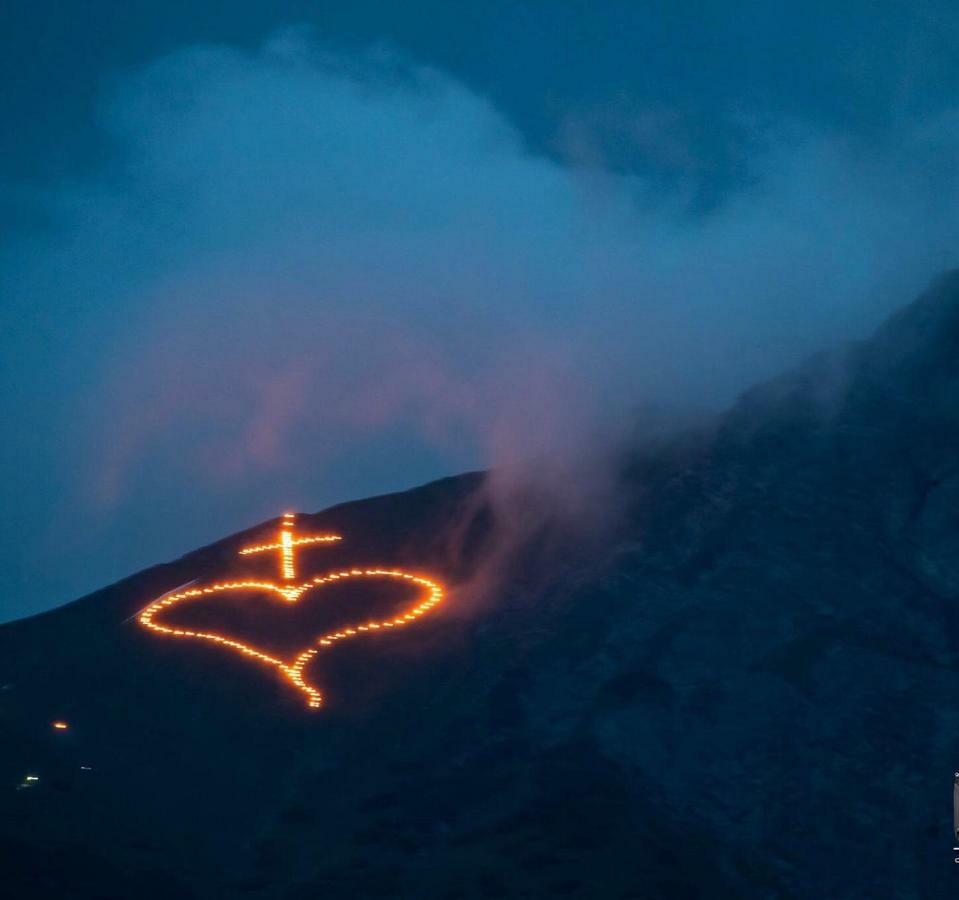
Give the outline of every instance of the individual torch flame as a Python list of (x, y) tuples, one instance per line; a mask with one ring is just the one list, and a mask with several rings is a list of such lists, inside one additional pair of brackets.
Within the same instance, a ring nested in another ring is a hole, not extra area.
[[(322, 705), (323, 697), (320, 691), (306, 680), (305, 669), (321, 649), (350, 638), (386, 629), (402, 628), (416, 621), (444, 600), (444, 588), (432, 579), (391, 568), (366, 568), (332, 572), (296, 585), (282, 585), (260, 580), (242, 580), (222, 582), (163, 595), (143, 609), (138, 616), (139, 623), (153, 632), (173, 637), (202, 640), (227, 648), (279, 671), (283, 677), (306, 696), (308, 707), (317, 708)], [(412, 606), (392, 618), (381, 621), (367, 621), (321, 635), (289, 661), (264, 652), (253, 646), (219, 633), (174, 627), (157, 622), (157, 617), (177, 604), (200, 597), (240, 590), (274, 594), (287, 603), (296, 603), (309, 590), (342, 581), (359, 578), (370, 579), (393, 579), (422, 588), (420, 599)], [(299, 545), (340, 540), (340, 536), (328, 535), (293, 538), (293, 514), (289, 513), (283, 516), (278, 542), (245, 548), (239, 554), (247, 555), (267, 550), (279, 550), (281, 554), (281, 570), (284, 581), (291, 581), (295, 575), (293, 548)]]

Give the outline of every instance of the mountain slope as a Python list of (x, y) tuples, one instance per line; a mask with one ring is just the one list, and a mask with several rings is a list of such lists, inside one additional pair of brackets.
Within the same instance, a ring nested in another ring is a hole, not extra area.
[[(272, 532), (270, 522), (48, 614), (0, 628), (0, 768), (9, 786), (0, 799), (0, 863), (21, 896), (56, 897), (676, 897), (940, 897), (952, 892), (950, 784), (959, 760), (959, 719), (950, 702), (959, 660), (959, 274), (951, 273), (889, 321), (868, 341), (830, 353), (753, 390), (709, 427), (634, 452), (624, 467), (621, 492), (628, 511), (604, 543), (550, 554), (534, 541), (512, 559), (492, 597), (458, 594), (496, 534), (495, 514), (483, 506), (483, 477), (471, 475), (301, 518), (304, 529), (341, 531), (348, 539), (316, 566), (387, 564), (436, 571), (455, 587), (448, 606), (397, 637), (331, 654), (321, 672), (330, 707), (307, 714), (299, 697), (250, 662), (212, 648), (162, 640), (126, 620), (148, 601), (185, 581), (226, 572), (240, 546)], [(23, 791), (14, 789), (30, 771), (41, 780)], [(67, 733), (50, 730), (57, 717), (71, 722)]]

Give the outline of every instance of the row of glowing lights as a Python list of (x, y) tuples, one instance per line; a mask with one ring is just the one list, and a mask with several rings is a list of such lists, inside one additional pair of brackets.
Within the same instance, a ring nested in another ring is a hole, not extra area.
[[(444, 598), (443, 588), (434, 580), (394, 569), (372, 568), (343, 570), (316, 577), (305, 583), (283, 586), (261, 580), (247, 580), (224, 582), (163, 596), (147, 606), (138, 616), (139, 623), (154, 632), (177, 638), (204, 640), (236, 651), (247, 657), (276, 668), (295, 687), (306, 695), (308, 707), (319, 708), (323, 701), (323, 693), (305, 680), (304, 669), (322, 648), (361, 634), (408, 626), (437, 606)], [(170, 627), (156, 622), (159, 613), (185, 600), (226, 591), (244, 590), (273, 593), (289, 603), (296, 603), (306, 591), (350, 578), (393, 578), (417, 585), (425, 590), (424, 598), (401, 614), (383, 621), (370, 621), (322, 635), (289, 663), (238, 640), (213, 632)], [(281, 575), (286, 582), (295, 578), (294, 547), (341, 540), (337, 534), (299, 538), (293, 538), (293, 513), (283, 515), (277, 542), (245, 548), (239, 554), (246, 555), (271, 550), (279, 550)]]
[(321, 646), (329, 646), (338, 641), (353, 637), (359, 633), (406, 626), (428, 612), (443, 600), (443, 592), (439, 585), (428, 579), (399, 571), (373, 569), (368, 570), (334, 573), (323, 578), (313, 579), (316, 584), (330, 583), (343, 577), (362, 576), (379, 576), (403, 579), (417, 584), (426, 589), (427, 593), (426, 598), (401, 615), (381, 622), (371, 621), (365, 624), (347, 628), (327, 634), (317, 640), (317, 646), (310, 648), (298, 655), (291, 666), (284, 666), (283, 670), (292, 682), (308, 695), (308, 705), (313, 708), (319, 708), (322, 704), (322, 694), (315, 688), (307, 683), (303, 676), (304, 667), (316, 656)]
[(282, 519), (278, 542), (252, 546), (241, 550), (239, 555), (250, 555), (272, 550), (279, 550), (281, 554), (281, 570), (284, 580), (293, 580), (295, 576), (294, 547), (303, 545), (334, 542), (341, 540), (339, 535), (323, 535), (298, 538), (293, 538), (294, 513), (284, 513)]

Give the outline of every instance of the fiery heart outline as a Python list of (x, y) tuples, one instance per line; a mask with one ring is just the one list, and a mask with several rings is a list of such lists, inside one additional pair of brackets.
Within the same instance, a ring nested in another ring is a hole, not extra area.
[[(166, 595), (152, 602), (138, 614), (138, 623), (154, 632), (178, 638), (203, 640), (229, 648), (278, 669), (290, 683), (307, 695), (309, 708), (319, 708), (323, 702), (322, 692), (305, 680), (304, 669), (322, 648), (360, 634), (409, 625), (441, 603), (444, 597), (444, 589), (436, 581), (399, 570), (376, 568), (343, 570), (316, 577), (296, 586), (282, 586), (271, 582), (249, 580), (219, 583)], [(367, 622), (324, 634), (289, 662), (270, 655), (242, 642), (217, 633), (172, 627), (156, 622), (157, 615), (186, 600), (232, 590), (260, 591), (279, 595), (286, 603), (297, 603), (304, 593), (316, 587), (358, 577), (379, 577), (392, 578), (416, 584), (426, 590), (426, 595), (413, 606), (391, 619)]]
[[(319, 708), (323, 701), (322, 692), (305, 680), (304, 669), (322, 648), (362, 633), (406, 626), (431, 610), (444, 599), (444, 588), (434, 580), (395, 569), (373, 568), (343, 570), (316, 577), (297, 585), (279, 585), (269, 581), (245, 580), (226, 582), (168, 593), (151, 602), (137, 614), (139, 624), (156, 633), (177, 638), (204, 640), (236, 651), (279, 670), (290, 683), (307, 695), (309, 708)], [(381, 577), (398, 579), (421, 586), (427, 594), (415, 605), (391, 619), (366, 622), (321, 635), (289, 662), (263, 652), (252, 646), (221, 634), (167, 626), (156, 622), (156, 616), (177, 604), (194, 598), (232, 590), (257, 591), (279, 595), (286, 603), (297, 603), (307, 590), (346, 579), (361, 577)], [(295, 548), (304, 545), (314, 545), (342, 540), (339, 535), (294, 536), (294, 513), (285, 513), (281, 518), (277, 541), (245, 548), (239, 551), (243, 556), (274, 550), (279, 552), (281, 575), (289, 583), (295, 576)]]

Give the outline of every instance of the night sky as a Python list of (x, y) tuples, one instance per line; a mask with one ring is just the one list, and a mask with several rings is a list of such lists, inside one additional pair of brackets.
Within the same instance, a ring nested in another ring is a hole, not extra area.
[(38, 612), (290, 508), (308, 511), (479, 466), (530, 466), (541, 478), (639, 429), (648, 406), (684, 413), (719, 408), (745, 387), (822, 347), (862, 335), (939, 271), (959, 262), (959, 14), (952, 3), (602, 3), (271, 3), (38, 4), (9, 0), (0, 8), (0, 386), (5, 424), (0, 489), (0, 621)]

